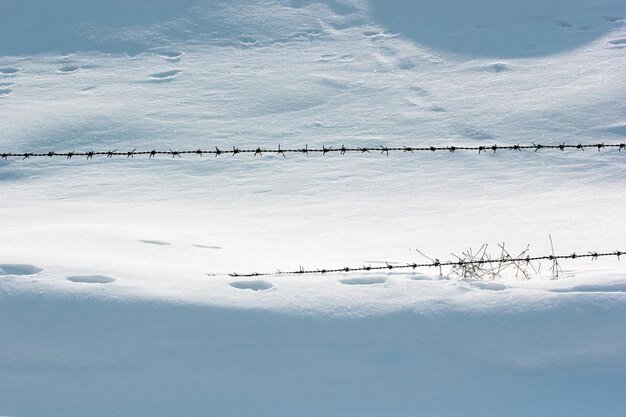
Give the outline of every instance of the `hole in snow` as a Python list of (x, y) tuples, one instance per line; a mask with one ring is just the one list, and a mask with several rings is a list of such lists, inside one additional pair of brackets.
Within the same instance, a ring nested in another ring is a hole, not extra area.
[(101, 275), (79, 275), (75, 276), (70, 276), (66, 278), (69, 281), (79, 283), (87, 283), (104, 284), (111, 283), (115, 281), (115, 279), (107, 276)]
[(32, 265), (26, 264), (0, 264), (0, 275), (33, 275), (43, 271), (43, 269)]
[(254, 280), (252, 281), (242, 281), (232, 282), (230, 285), (231, 287), (244, 290), (263, 291), (270, 290), (268, 289), (274, 288), (272, 284), (266, 281), (260, 280)]

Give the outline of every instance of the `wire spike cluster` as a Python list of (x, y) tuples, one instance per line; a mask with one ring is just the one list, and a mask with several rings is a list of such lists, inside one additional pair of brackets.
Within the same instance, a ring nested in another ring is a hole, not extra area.
[(418, 147), (408, 146), (392, 147), (381, 145), (377, 147), (347, 147), (343, 145), (336, 147), (324, 145), (320, 148), (311, 148), (307, 145), (302, 148), (283, 149), (280, 144), (277, 149), (264, 149), (260, 147), (243, 149), (233, 146), (232, 151), (225, 151), (217, 147), (213, 150), (208, 149), (184, 150), (172, 150), (171, 148), (166, 151), (154, 149), (140, 152), (135, 149), (128, 151), (118, 151), (118, 149), (105, 151), (96, 151), (92, 150), (78, 152), (74, 151), (60, 152), (51, 151), (42, 153), (30, 152), (0, 152), (0, 159), (19, 158), (23, 160), (39, 157), (63, 157), (70, 160), (76, 157), (84, 157), (88, 160), (92, 160), (96, 156), (105, 156), (109, 158), (116, 156), (124, 156), (133, 160), (135, 156), (146, 155), (150, 158), (154, 158), (158, 155), (167, 155), (173, 158), (181, 158), (187, 154), (201, 156), (208, 155), (221, 156), (227, 154), (236, 155), (246, 153), (255, 156), (262, 156), (266, 154), (281, 155), (285, 158), (287, 154), (306, 154), (317, 153), (324, 156), (331, 153), (345, 155), (349, 153), (358, 154), (370, 153), (375, 151), (388, 157), (390, 152), (401, 152), (405, 153), (426, 152), (433, 153), (443, 151), (453, 153), (460, 151), (478, 151), (478, 155), (491, 150), (494, 154), (499, 150), (509, 150), (513, 151), (532, 150), (536, 152), (543, 150), (557, 150), (564, 151), (568, 149), (584, 150), (590, 148), (599, 151), (609, 148), (616, 148), (620, 152), (626, 148), (626, 143), (619, 143), (607, 144), (603, 143), (577, 144), (568, 144), (562, 143), (555, 145), (537, 144), (531, 141), (532, 145), (500, 145), (496, 144), (489, 146), (482, 145), (478, 146), (436, 146)]
[[(596, 260), (601, 257), (610, 257), (615, 256), (619, 260), (622, 255), (626, 255), (626, 251), (616, 250), (618, 251), (600, 253), (595, 251), (580, 255), (575, 253), (568, 255), (550, 255), (531, 257), (528, 253), (528, 248), (515, 257), (511, 256), (504, 246), (500, 245), (502, 252), (501, 258), (493, 259), (484, 255), (487, 247), (483, 247), (476, 253), (466, 254), (462, 257), (457, 257), (457, 260), (442, 262), (435, 258), (428, 263), (409, 263), (402, 265), (396, 265), (386, 262), (385, 265), (377, 266), (366, 265), (359, 267), (350, 267), (305, 269), (301, 266), (298, 270), (260, 273), (230, 273), (230, 277), (253, 277), (266, 276), (289, 275), (344, 273), (364, 271), (397, 270), (407, 269), (452, 267), (453, 273), (457, 273), (462, 278), (460, 271), (468, 271), (468, 268), (478, 269), (485, 265), (495, 266), (512, 265), (518, 272), (528, 278), (524, 265), (529, 266), (531, 262), (545, 260), (555, 261), (569, 259), (591, 258), (591, 260)], [(486, 274), (493, 274), (492, 269), (488, 269)], [(498, 273), (503, 269), (499, 268)]]

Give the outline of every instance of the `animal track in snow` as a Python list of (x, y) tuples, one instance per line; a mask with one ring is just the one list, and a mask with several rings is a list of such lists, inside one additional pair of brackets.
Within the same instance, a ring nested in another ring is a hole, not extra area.
[(43, 271), (43, 269), (29, 264), (0, 264), (0, 275), (16, 275), (20, 276), (27, 275), (33, 275)]
[(349, 54), (345, 55), (341, 55), (341, 56), (333, 54), (325, 54), (320, 57), (320, 60), (324, 62), (334, 62), (332, 61), (340, 62), (350, 62), (354, 60), (354, 56)]
[(432, 281), (433, 279), (432, 277), (421, 273), (413, 272), (409, 274), (408, 273), (409, 278), (414, 281)]
[[(342, 0), (326, 0), (322, 2), (324, 6), (329, 8), (334, 13), (338, 15), (343, 16), (348, 15), (357, 11), (356, 6), (350, 4)], [(288, 7), (297, 8), (301, 8), (309, 6), (311, 4), (319, 2), (315, 0), (290, 0)]]
[(375, 40), (383, 39), (392, 38), (398, 37), (400, 35), (390, 33), (386, 33), (374, 31), (367, 31), (362, 33), (363, 35), (364, 36), (370, 39)]
[(573, 27), (573, 24), (567, 21), (563, 20), (556, 20), (554, 21), (557, 26), (563, 28), (569, 28)]
[(242, 37), (238, 39), (238, 40), (240, 44), (241, 45), (245, 47), (250, 47), (255, 46), (260, 44), (260, 43), (257, 39), (250, 37)]
[(219, 246), (211, 246), (196, 244), (192, 244), (192, 246), (199, 248), (206, 249), (216, 250), (220, 250), (223, 248)]
[(460, 133), (462, 134), (466, 137), (473, 139), (482, 140), (488, 140), (496, 138), (492, 135), (488, 133), (468, 126), (461, 129)]
[(378, 261), (376, 260), (367, 260), (363, 262), (367, 264), (390, 265), (398, 265), (401, 263), (397, 262)]
[(0, 88), (0, 97), (4, 97), (7, 96), (13, 92), (13, 90), (6, 88)]
[(502, 63), (496, 63), (486, 67), (487, 70), (495, 73), (499, 73), (508, 71), (512, 70), (510, 66)]
[(606, 284), (602, 285), (598, 284), (580, 285), (567, 288), (561, 288), (549, 290), (552, 292), (559, 293), (578, 293), (582, 292), (584, 293), (607, 292), (615, 292), (622, 293), (626, 292), (626, 283), (618, 283), (616, 284)]
[(321, 85), (332, 88), (337, 89), (348, 89), (352, 87), (352, 79), (346, 79), (337, 77), (329, 76), (321, 76), (317, 78), (316, 82)]
[(374, 276), (372, 277), (348, 278), (339, 280), (340, 283), (346, 285), (366, 285), (387, 284), (387, 278), (382, 276)]
[(470, 286), (477, 289), (493, 291), (500, 291), (504, 290), (508, 288), (507, 286), (496, 282), (476, 281), (470, 282)]
[(66, 277), (67, 280), (72, 282), (79, 283), (104, 284), (110, 283), (115, 282), (115, 279), (107, 276), (101, 275), (78, 275)]
[(293, 40), (299, 41), (308, 40), (312, 40), (316, 38), (319, 38), (323, 33), (317, 30), (313, 29), (307, 29), (302, 31), (294, 32), (288, 35), (288, 39)]
[(159, 52), (158, 55), (166, 60), (170, 62), (178, 62), (182, 59), (183, 53), (176, 51), (165, 51), (163, 52)]
[(171, 245), (171, 243), (166, 241), (152, 240), (141, 240), (140, 242), (147, 244), (150, 244), (160, 246), (167, 246)]
[(418, 96), (425, 97), (430, 95), (428, 91), (418, 86), (411, 86), (410, 89), (411, 90), (415, 92)]
[(3, 67), (5, 68), (0, 68), (0, 75), (5, 76), (13, 76), (19, 73), (19, 71), (17, 68), (7, 67)]
[(167, 246), (171, 245), (171, 243), (166, 241), (154, 240), (138, 240), (139, 242), (147, 244), (162, 246)]
[(610, 22), (615, 23), (625, 20), (625, 18), (624, 17), (610, 16), (605, 16), (604, 19)]
[(69, 64), (61, 67), (57, 72), (63, 74), (70, 74), (78, 72), (81, 68), (79, 65), (73, 64)]
[(606, 130), (612, 133), (618, 134), (619, 135), (626, 136), (626, 124), (622, 124), (624, 125), (616, 125), (608, 127)]
[(251, 281), (238, 281), (230, 283), (230, 286), (234, 288), (244, 290), (261, 291), (265, 291), (269, 290), (273, 288), (272, 284), (266, 281), (262, 280), (253, 280)]
[(182, 71), (180, 70), (171, 70), (167, 71), (150, 74), (149, 76), (151, 80), (149, 81), (154, 82), (167, 82), (172, 80), (178, 76)]
[(620, 38), (622, 39), (617, 39), (609, 41), (608, 43), (614, 47), (620, 49), (626, 47), (626, 38)]
[(410, 59), (406, 58), (398, 58), (397, 63), (397, 65), (398, 69), (405, 70), (410, 70), (414, 68), (415, 68), (416, 64)]

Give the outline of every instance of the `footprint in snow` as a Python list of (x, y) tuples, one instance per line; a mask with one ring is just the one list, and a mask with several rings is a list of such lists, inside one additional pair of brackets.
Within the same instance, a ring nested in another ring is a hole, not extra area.
[(491, 72), (498, 73), (509, 71), (512, 69), (509, 65), (501, 63), (496, 63), (486, 67), (486, 71), (487, 70)]
[(350, 278), (339, 280), (340, 283), (346, 285), (368, 285), (387, 284), (387, 278), (380, 276), (373, 276), (375, 277), (370, 277)]
[(265, 291), (269, 290), (273, 288), (272, 284), (266, 281), (262, 280), (253, 280), (251, 281), (238, 281), (230, 283), (230, 286), (234, 288), (244, 290), (261, 291)]
[(495, 282), (478, 281), (474, 281), (469, 284), (471, 287), (482, 290), (495, 291), (499, 291), (506, 290), (508, 287), (505, 285)]
[(170, 62), (179, 62), (183, 56), (183, 53), (176, 51), (162, 51), (164, 52), (159, 52), (158, 55), (162, 58)]
[(157, 83), (164, 82), (168, 82), (172, 80), (178, 76), (183, 71), (179, 70), (170, 70), (168, 71), (160, 72), (151, 74), (149, 75), (150, 79), (150, 82)]
[(0, 275), (14, 275), (18, 276), (33, 275), (43, 271), (43, 269), (29, 264), (0, 264)]
[(259, 42), (256, 38), (252, 37), (244, 36), (238, 39), (241, 44), (243, 45), (250, 46), (258, 44)]
[(409, 278), (414, 281), (432, 281), (433, 279), (432, 277), (421, 273), (415, 272), (408, 274)]
[(430, 93), (425, 89), (421, 87), (416, 85), (413, 85), (409, 87), (410, 90), (416, 93), (416, 95), (422, 97), (426, 97), (430, 95)]
[(79, 283), (102, 284), (106, 284), (110, 283), (115, 282), (115, 279), (107, 276), (101, 275), (78, 275), (74, 276), (70, 276), (65, 278), (70, 282)]
[(572, 28), (573, 26), (573, 24), (567, 21), (563, 20), (555, 20), (555, 24), (559, 27), (564, 28)]
[(342, 56), (331, 54), (321, 55), (320, 60), (324, 62), (330, 62), (334, 61), (341, 62), (350, 62), (354, 60), (354, 56), (352, 55), (340, 55)]
[(585, 285), (581, 285), (565, 288), (559, 288), (550, 290), (551, 292), (558, 293), (588, 293), (605, 292), (622, 293), (626, 292), (626, 283), (619, 283), (615, 284), (611, 284), (597, 285), (593, 284)]
[(59, 68), (57, 72), (61, 74), (70, 74), (78, 72), (81, 68), (79, 65), (71, 64), (63, 66)]
[(617, 39), (609, 41), (608, 43), (614, 47), (614, 48), (619, 49), (626, 47), (626, 38), (620, 38), (622, 39)]
[(5, 68), (0, 68), (0, 75), (5, 76), (13, 76), (19, 73), (19, 71), (17, 68), (7, 67), (3, 67)]
[(386, 33), (374, 31), (367, 31), (362, 33), (363, 35), (364, 36), (370, 39), (374, 40), (392, 38), (396, 37), (399, 35), (388, 33)]
[(623, 125), (616, 125), (606, 128), (606, 130), (612, 133), (614, 133), (619, 135), (626, 136), (626, 124), (621, 124)]
[(211, 246), (196, 244), (192, 244), (193, 247), (195, 247), (203, 249), (220, 250), (223, 248), (219, 246)]
[(294, 32), (288, 35), (288, 38), (292, 40), (300, 41), (305, 40), (312, 40), (312, 39), (320, 37), (323, 33), (314, 29), (308, 29), (306, 30)]
[(4, 97), (9, 95), (14, 91), (8, 88), (0, 88), (0, 97)]
[(147, 244), (162, 246), (168, 246), (172, 244), (166, 241), (154, 240), (138, 240), (139, 242)]

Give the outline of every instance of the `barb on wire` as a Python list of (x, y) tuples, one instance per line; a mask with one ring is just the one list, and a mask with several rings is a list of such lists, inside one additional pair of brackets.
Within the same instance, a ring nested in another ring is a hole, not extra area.
[(302, 267), (294, 271), (283, 271), (263, 273), (230, 273), (231, 277), (252, 277), (265, 276), (288, 275), (343, 273), (365, 271), (407, 269), (452, 267), (453, 274), (462, 278), (473, 272), (476, 277), (494, 278), (494, 270), (501, 271), (503, 266), (512, 266), (527, 279), (528, 275), (528, 269), (534, 261), (549, 260), (554, 262), (559, 260), (589, 258), (596, 260), (601, 257), (610, 257), (614, 256), (620, 259), (626, 252), (620, 250), (611, 252), (600, 253), (595, 251), (582, 255), (573, 254), (567, 255), (548, 255), (532, 257), (528, 254), (528, 248), (515, 257), (511, 256), (507, 250), (501, 245), (502, 254), (500, 258), (494, 259), (486, 255), (486, 244), (475, 253), (470, 249), (455, 260), (442, 262), (435, 258), (428, 263), (408, 263), (404, 265), (396, 265), (386, 262), (384, 266), (376, 266), (348, 267), (306, 269)]
[(158, 155), (170, 155), (174, 158), (182, 158), (182, 154), (194, 154), (202, 157), (205, 153), (217, 157), (228, 153), (234, 156), (243, 153), (253, 154), (253, 156), (263, 156), (263, 153), (285, 157), (289, 154), (303, 154), (318, 153), (324, 156), (331, 153), (340, 155), (369, 153), (376, 151), (386, 156), (393, 152), (411, 153), (422, 152), (436, 153), (442, 151), (449, 153), (456, 153), (460, 151), (478, 151), (478, 155), (488, 151), (509, 150), (514, 151), (531, 150), (535, 152), (546, 150), (583, 150), (590, 148), (600, 151), (609, 148), (615, 148), (620, 152), (626, 148), (626, 143), (615, 143), (611, 144), (597, 143), (584, 144), (580, 143), (575, 145), (562, 143), (554, 145), (538, 144), (531, 141), (532, 145), (500, 145), (496, 144), (488, 146), (483, 145), (477, 146), (426, 146), (422, 147), (408, 146), (401, 146), (393, 147), (381, 145), (374, 147), (347, 147), (343, 145), (337, 147), (324, 145), (320, 148), (311, 148), (307, 145), (303, 148), (283, 149), (280, 144), (276, 149), (264, 149), (260, 147), (244, 149), (233, 146), (232, 151), (227, 151), (217, 148), (213, 149), (199, 149), (175, 151), (171, 149), (167, 151), (161, 151), (154, 149), (140, 152), (135, 149), (128, 151), (111, 150), (107, 151), (94, 151), (94, 150), (79, 152), (74, 151), (62, 152), (51, 151), (42, 153), (30, 152), (0, 152), (0, 159), (19, 158), (23, 160), (39, 157), (64, 157), (71, 160), (74, 156), (83, 156), (90, 160), (101, 155), (111, 158), (115, 156), (125, 156), (128, 160), (140, 155), (146, 155), (150, 158), (154, 158)]

